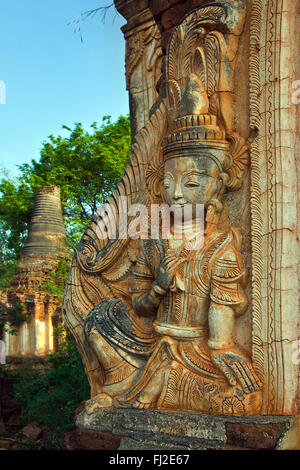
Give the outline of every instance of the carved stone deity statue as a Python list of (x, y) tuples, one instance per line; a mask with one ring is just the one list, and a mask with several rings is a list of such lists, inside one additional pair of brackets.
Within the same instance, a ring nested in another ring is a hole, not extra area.
[[(230, 225), (227, 207), (223, 200), (224, 192), (240, 189), (248, 160), (248, 149), (244, 139), (234, 129), (234, 70), (240, 35), (243, 29), (246, 11), (245, 1), (228, 1), (206, 4), (186, 17), (173, 32), (169, 42), (165, 63), (166, 98), (157, 103), (157, 109), (144, 129), (138, 134), (131, 159), (124, 176), (115, 193), (108, 201), (114, 209), (115, 222), (121, 222), (119, 197), (125, 195), (129, 209), (134, 203), (143, 204), (148, 210), (154, 204), (164, 203), (183, 212), (187, 204), (191, 208), (189, 224), (182, 237), (178, 238), (176, 221), (173, 216), (168, 238), (161, 231), (156, 239), (149, 234), (146, 220), (139, 240), (118, 236), (109, 240), (102, 237), (108, 220), (103, 211), (94, 218), (77, 248), (65, 294), (64, 309), (65, 320), (76, 338), (97, 404), (101, 407), (110, 406), (192, 411), (219, 414), (259, 413), (261, 405), (261, 383), (247, 353), (237, 341), (235, 335), (235, 320), (244, 313), (248, 303), (244, 290), (247, 277), (241, 253), (241, 235), (238, 229)], [(197, 232), (197, 205), (203, 205), (205, 218), (203, 244), (198, 244), (202, 234)], [(133, 222), (129, 211), (128, 225)]]

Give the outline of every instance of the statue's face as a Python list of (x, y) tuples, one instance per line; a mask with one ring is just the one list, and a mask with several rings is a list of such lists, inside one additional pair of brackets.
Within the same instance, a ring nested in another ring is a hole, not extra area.
[(183, 206), (190, 203), (194, 208), (197, 204), (203, 204), (205, 207), (211, 199), (218, 197), (222, 186), (222, 181), (219, 170), (216, 163), (212, 159), (207, 156), (203, 157), (196, 156), (192, 157), (173, 158), (166, 161), (164, 175), (164, 192), (163, 199), (168, 205)]

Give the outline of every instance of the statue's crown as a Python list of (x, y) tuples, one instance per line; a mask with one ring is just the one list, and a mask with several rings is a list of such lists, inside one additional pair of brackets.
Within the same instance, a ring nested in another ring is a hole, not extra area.
[(226, 155), (229, 149), (229, 143), (226, 139), (226, 134), (224, 130), (221, 130), (217, 123), (217, 116), (209, 113), (209, 102), (206, 91), (202, 83), (196, 75), (192, 73), (188, 79), (184, 93), (178, 107), (176, 119), (172, 121), (168, 133), (164, 139), (163, 146), (164, 159), (173, 158), (179, 156), (191, 156), (200, 152), (204, 155), (209, 153), (210, 148), (221, 166), (226, 159)]

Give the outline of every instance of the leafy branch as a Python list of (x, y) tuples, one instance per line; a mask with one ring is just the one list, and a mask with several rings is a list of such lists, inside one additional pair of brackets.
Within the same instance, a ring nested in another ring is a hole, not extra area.
[(0, 303), (0, 332), (6, 331), (10, 334), (13, 335), (17, 334), (18, 328), (22, 324), (30, 319), (31, 315), (27, 308), (26, 304), (25, 304), (18, 301), (11, 305), (7, 305)]
[(50, 275), (49, 279), (44, 282), (42, 286), (42, 289), (49, 294), (57, 296), (61, 301), (63, 297), (64, 289), (70, 267), (70, 261), (66, 258), (61, 258), (56, 266), (54, 271)]

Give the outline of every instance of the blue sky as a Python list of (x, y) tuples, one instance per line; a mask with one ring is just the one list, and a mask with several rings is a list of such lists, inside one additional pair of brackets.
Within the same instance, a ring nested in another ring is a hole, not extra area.
[(0, 79), (6, 83), (6, 104), (0, 104), (0, 177), (4, 168), (9, 171), (10, 176), (17, 176), (16, 165), (38, 159), (42, 141), (51, 134), (67, 135), (61, 128), (63, 124), (70, 126), (75, 122), (82, 122), (86, 130), (93, 121), (101, 122), (104, 115), (110, 114), (115, 121), (120, 114), (129, 113), (128, 96), (125, 86), (125, 70), (124, 66), (125, 42), (120, 28), (125, 22), (124, 18), (110, 11), (104, 25), (99, 16), (84, 21), (81, 26), (83, 44), (78, 33), (74, 35), (74, 26), (68, 26), (68, 22), (81, 13), (99, 6), (111, 4), (110, 0), (1, 0), (0, 21)]

